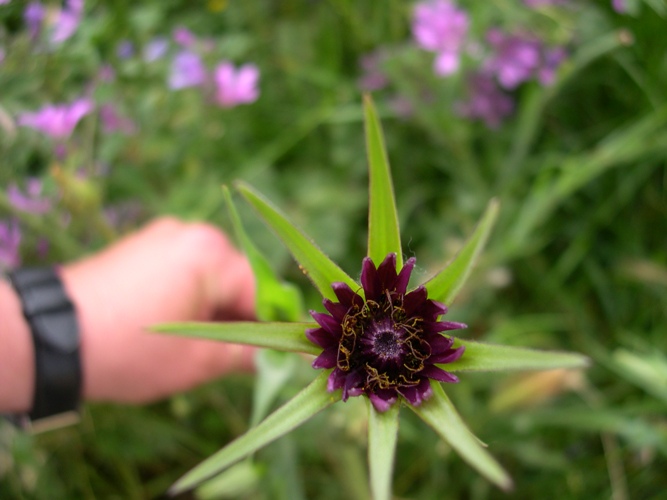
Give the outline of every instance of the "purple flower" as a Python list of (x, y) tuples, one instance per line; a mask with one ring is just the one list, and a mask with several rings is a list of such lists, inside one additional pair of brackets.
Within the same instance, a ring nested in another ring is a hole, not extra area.
[(519, 35), (512, 35), (504, 33), (497, 29), (491, 29), (487, 35), (487, 39), (492, 46), (493, 56), (486, 62), (485, 69), (496, 75), (501, 86), (507, 89), (513, 89), (523, 82), (532, 78), (539, 66), (541, 59), (541, 45), (539, 41), (531, 37)]
[(33, 38), (37, 37), (40, 32), (45, 15), (45, 10), (42, 4), (36, 0), (28, 4), (23, 13), (24, 20), (28, 28), (31, 37)]
[(257, 100), (259, 95), (259, 91), (257, 86), (259, 77), (259, 70), (254, 64), (247, 64), (240, 66), (237, 70), (231, 62), (225, 61), (220, 64), (216, 67), (214, 77), (217, 88), (216, 99), (219, 104), (223, 107), (232, 107), (240, 104), (251, 103)]
[(360, 60), (360, 66), (362, 70), (362, 74), (358, 81), (359, 87), (364, 91), (376, 91), (385, 88), (389, 82), (387, 77), (383, 72), (381, 68), (382, 61), (386, 58), (384, 52), (376, 51), (365, 55)]
[(543, 55), (540, 68), (539, 67), (537, 76), (540, 83), (545, 86), (549, 86), (552, 85), (555, 79), (555, 75), (558, 68), (563, 61), (567, 56), (566, 50), (561, 46), (543, 50)]
[(460, 104), (456, 107), (462, 116), (474, 119), (482, 119), (489, 128), (495, 128), (499, 126), (503, 119), (513, 111), (514, 105), (512, 98), (500, 89), (492, 76), (487, 73), (476, 73), (470, 77), (469, 88), (470, 95), (468, 101)]
[(117, 56), (121, 59), (126, 59), (131, 58), (134, 54), (134, 44), (128, 40), (124, 40), (118, 45), (117, 50)]
[(205, 80), (207, 74), (200, 57), (196, 53), (189, 51), (180, 51), (174, 58), (171, 68), (168, 85), (172, 90), (176, 90), (189, 87), (201, 85)]
[(612, 6), (615, 11), (619, 13), (626, 13), (627, 11), (627, 7), (626, 0), (612, 0)]
[(174, 30), (173, 34), (173, 38), (175, 42), (185, 48), (188, 48), (195, 44), (197, 40), (196, 36), (189, 30), (183, 27), (179, 27)]
[(19, 250), (21, 241), (21, 233), (18, 224), (15, 220), (3, 221), (0, 220), (0, 271), (6, 271), (18, 267), (21, 262)]
[(569, 0), (524, 0), (525, 5), (531, 8), (538, 8), (543, 6), (556, 5), (563, 5), (567, 4)]
[(321, 327), (306, 330), (306, 335), (311, 342), (323, 348), (323, 352), (313, 361), (313, 368), (333, 369), (328, 380), (329, 392), (342, 389), (342, 400), (365, 394), (378, 411), (386, 411), (401, 397), (416, 407), (432, 395), (430, 379), (452, 383), (458, 382), (458, 378), (436, 365), (450, 363), (460, 358), (464, 351), (463, 347), (453, 348), (453, 339), (440, 333), (467, 327), (461, 323), (439, 321), (439, 317), (448, 311), (445, 305), (427, 298), (427, 290), (423, 285), (407, 293), (408, 282), (415, 263), (415, 258), (409, 259), (398, 274), (396, 267), (396, 254), (390, 253), (377, 268), (370, 258), (365, 258), (362, 265), (361, 282), (363, 289), (363, 297), (344, 283), (334, 283), (332, 287), (339, 302), (324, 299), (323, 304), (329, 314), (311, 311), (311, 315)]
[(132, 134), (136, 129), (135, 125), (132, 120), (120, 115), (114, 105), (108, 103), (100, 106), (100, 118), (102, 123), (103, 129), (105, 133), (110, 133), (118, 131), (127, 134)]
[(154, 62), (158, 60), (164, 56), (168, 52), (169, 43), (167, 39), (163, 37), (159, 37), (152, 40), (144, 47), (143, 54), (143, 58), (145, 62), (150, 63)]
[(78, 27), (83, 13), (84, 4), (84, 0), (67, 0), (66, 5), (60, 12), (51, 32), (51, 42), (55, 44), (60, 44), (72, 36)]
[(92, 111), (94, 106), (91, 100), (83, 98), (75, 101), (71, 104), (49, 105), (36, 112), (30, 113), (30, 112), (19, 115), (18, 120), (19, 125), (26, 126), (37, 130), (55, 139), (64, 139), (69, 137), (80, 119)]
[(0, 0), (0, 5), (7, 4), (12, 0)]
[(10, 203), (16, 208), (23, 211), (35, 214), (42, 214), (48, 212), (51, 208), (51, 200), (42, 197), (42, 181), (36, 178), (29, 178), (26, 184), (25, 193), (21, 191), (16, 184), (11, 184), (7, 190), (7, 196)]
[(434, 64), (434, 69), (437, 74), (444, 76), (452, 74), (458, 70), (460, 54), (468, 31), (469, 21), (466, 12), (458, 8), (451, 2), (447, 0), (434, 0), (427, 2), (419, 3), (415, 8), (412, 25), (412, 33), (418, 45), (424, 49), (436, 53), (436, 58)]

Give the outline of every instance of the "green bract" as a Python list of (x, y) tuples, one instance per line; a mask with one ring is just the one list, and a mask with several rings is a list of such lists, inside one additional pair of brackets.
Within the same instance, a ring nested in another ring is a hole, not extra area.
[[(323, 409), (341, 399), (340, 391), (327, 392), (327, 370), (317, 376), (313, 382), (275, 412), (182, 477), (171, 489), (175, 493), (193, 488), (217, 474), (298, 426)], [(370, 191), (368, 256), (376, 262), (382, 261), (388, 253), (396, 253), (398, 269), (402, 264), (402, 254), (393, 187), (380, 124), (372, 100), (366, 96), (364, 103), (366, 138), (370, 171)], [(214, 339), (286, 351), (317, 355), (322, 350), (306, 339), (304, 330), (319, 326), (315, 323), (281, 322), (187, 323), (159, 325), (153, 329), (161, 332)], [(354, 290), (360, 290), (361, 286), (332, 261), (300, 230), (250, 186), (239, 182), (236, 187), (286, 245), (300, 266), (324, 298), (337, 300), (330, 284), (335, 282), (344, 283)], [(438, 382), (431, 381), (434, 395), (419, 406), (410, 408), (483, 476), (506, 491), (513, 486), (510, 477), (468, 428)], [(580, 354), (541, 351), (507, 346), (497, 346), (456, 339), (454, 345), (466, 347), (465, 356), (447, 365), (447, 371), (525, 370), (585, 367), (589, 360)], [(399, 403), (381, 414), (369, 403), (369, 447), (368, 451), (371, 489), (376, 500), (391, 499), (391, 483), (399, 414)], [(430, 299), (450, 304), (463, 285), (484, 245), (497, 217), (499, 204), (492, 199), (471, 237), (452, 262), (441, 272), (424, 284)], [(278, 282), (264, 261), (245, 235), (231, 203), (231, 198), (227, 196), (238, 235), (256, 273), (266, 277), (258, 280), (258, 291), (260, 319), (281, 317), (294, 320), (294, 308), (284, 300), (285, 285)]]

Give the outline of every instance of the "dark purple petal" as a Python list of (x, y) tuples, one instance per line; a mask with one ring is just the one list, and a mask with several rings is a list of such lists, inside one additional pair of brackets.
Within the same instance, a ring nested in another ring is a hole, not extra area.
[(467, 325), (457, 322), (424, 322), (422, 326), (424, 331), (427, 332), (434, 333), (459, 329), (463, 329), (467, 328)]
[(343, 387), (345, 382), (346, 373), (336, 367), (331, 373), (328, 378), (327, 383), (327, 391), (332, 392)]
[(306, 336), (311, 342), (324, 348), (328, 347), (332, 345), (337, 345), (340, 337), (332, 334), (328, 332), (322, 328), (313, 328), (311, 329), (307, 329), (305, 333)]
[(385, 412), (396, 402), (397, 398), (395, 391), (384, 390), (371, 393), (368, 396), (375, 409), (379, 412)]
[(325, 369), (332, 368), (336, 366), (337, 361), (338, 345), (333, 345), (328, 347), (313, 361), (312, 366), (317, 369), (323, 368)]
[(340, 303), (334, 302), (326, 298), (322, 300), (324, 306), (337, 322), (341, 323), (350, 308)]
[(442, 353), (436, 354), (430, 357), (428, 361), (434, 363), (441, 363), (439, 364), (451, 363), (459, 359), (463, 354), (465, 350), (465, 346), (462, 346), (455, 349), (451, 349), (446, 351)]
[(431, 346), (431, 350), (434, 355), (443, 353), (447, 351), (452, 347), (454, 340), (453, 338), (445, 336), (435, 333), (436, 334), (429, 335), (426, 339)]
[(324, 313), (320, 313), (315, 311), (309, 311), (314, 320), (325, 330), (331, 333), (331, 334), (340, 336), (342, 334), (341, 325), (340, 323), (330, 316)]
[(403, 308), (405, 312), (408, 317), (414, 316), (417, 311), (422, 308), (424, 304), (427, 299), (427, 289), (422, 285), (417, 288), (413, 290), (404, 297)]
[(395, 289), (398, 294), (405, 295), (412, 271), (417, 260), (413, 257), (407, 260), (397, 277), (395, 284)]
[(416, 311), (415, 315), (416, 314), (423, 317), (427, 321), (436, 321), (438, 317), (442, 315), (447, 313), (447, 307), (443, 304), (439, 302), (435, 301), (429, 299), (425, 301), (420, 309)]
[(332, 288), (334, 292), (340, 303), (349, 308), (356, 304), (360, 308), (363, 304), (363, 299), (349, 287), (346, 283), (340, 282), (332, 283)]
[(356, 370), (358, 371), (349, 372), (345, 378), (343, 387), (342, 400), (346, 402), (349, 397), (359, 396), (364, 390), (360, 387), (364, 381), (364, 377), (360, 370)]
[(397, 276), (396, 267), (396, 253), (389, 253), (377, 269), (379, 287), (381, 293), (385, 290), (391, 291), (394, 289)]
[(369, 257), (363, 258), (361, 277), (361, 283), (365, 293), (365, 299), (378, 302), (381, 293), (377, 271), (373, 262)]
[(432, 395), (432, 389), (428, 378), (425, 377), (420, 380), (419, 384), (415, 386), (399, 387), (397, 390), (408, 402), (414, 406), (418, 406)]
[(419, 373), (426, 377), (443, 382), (452, 383), (458, 383), (459, 381), (458, 377), (434, 365), (428, 365)]

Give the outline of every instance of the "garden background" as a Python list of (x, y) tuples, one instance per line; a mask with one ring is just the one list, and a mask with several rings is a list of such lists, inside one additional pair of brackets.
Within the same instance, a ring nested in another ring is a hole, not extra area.
[[(501, 216), (475, 274), (450, 310), (451, 320), (467, 322), (466, 339), (583, 352), (594, 361), (589, 370), (502, 375), (462, 374), (462, 383), (445, 388), (463, 416), (515, 480), (517, 498), (659, 498), (667, 487), (667, 167), (667, 5), (661, 0), (592, 1), (520, 0), (429, 2), (327, 0), (237, 1), (106, 1), (28, 2), (0, 1), (0, 269), (70, 260), (98, 249), (161, 213), (210, 222), (232, 231), (220, 186), (241, 179), (257, 187), (286, 212), (352, 276), (357, 276), (366, 241), (367, 175), (361, 95), (370, 91), (380, 111), (395, 184), (405, 253), (419, 256), (417, 273), (428, 276), (452, 259), (492, 196), (501, 200)], [(0, 423), (0, 498), (156, 498), (189, 469), (248, 428), (256, 377), (237, 375), (148, 407), (86, 404), (80, 425), (31, 437)], [(365, 458), (365, 407), (353, 400), (334, 407), (259, 453), (254, 466), (201, 493), (251, 499), (368, 499)], [(403, 412), (393, 488), (397, 499), (496, 498), (502, 494), (467, 466), (412, 415)], [(278, 274), (302, 287), (308, 307), (317, 308), (319, 300), (277, 240), (239, 199), (238, 207), (250, 236), (266, 254)], [(286, 377), (278, 400), (286, 399), (314, 375), (303, 359), (276, 362), (264, 355), (259, 377)]]

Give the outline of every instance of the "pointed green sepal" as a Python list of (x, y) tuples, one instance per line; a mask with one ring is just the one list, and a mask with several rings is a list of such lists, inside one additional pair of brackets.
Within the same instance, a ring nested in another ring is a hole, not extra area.
[(497, 218), (499, 210), (499, 202), (493, 198), (489, 203), (481, 219), (472, 235), (451, 263), (438, 274), (425, 283), (429, 298), (443, 303), (447, 305), (451, 304), (469, 276), (475, 263), (485, 244)]
[(462, 357), (456, 361), (442, 366), (446, 371), (490, 371), (513, 370), (544, 370), (560, 368), (584, 368), (590, 365), (590, 359), (583, 355), (575, 353), (539, 350), (519, 347), (481, 343), (467, 340), (455, 339), (454, 347), (465, 346), (465, 351)]
[(247, 235), (235, 206), (230, 192), (227, 186), (223, 186), (223, 192), (225, 200), (232, 222), (236, 238), (248, 259), (254, 274), (256, 283), (256, 295), (255, 306), (257, 318), (261, 321), (296, 321), (302, 316), (303, 302), (299, 289), (290, 283), (282, 281), (276, 276), (267, 260), (256, 247)]
[(378, 412), (369, 402), (369, 415), (368, 454), (371, 488), (373, 500), (392, 500), (392, 476), (399, 422), (399, 404), (394, 404), (385, 412)]
[(399, 225), (392, 179), (382, 130), (373, 101), (369, 95), (364, 95), (365, 134), (369, 169), (369, 221), (368, 256), (378, 265), (390, 253), (397, 253), (397, 269), (402, 268), (402, 256)]
[(323, 372), (309, 385), (290, 400), (260, 423), (257, 427), (252, 428), (190, 471), (175, 483), (169, 490), (169, 494), (174, 495), (194, 488), (240, 460), (291, 431), (334, 402), (340, 400), (340, 393), (327, 393), (327, 384), (328, 372)]
[(236, 187), (251, 205), (256, 209), (263, 219), (273, 230), (289, 249), (302, 270), (310, 279), (323, 297), (333, 300), (337, 300), (330, 285), (335, 282), (343, 282), (349, 285), (354, 291), (361, 287), (341, 269), (312, 242), (303, 232), (298, 229), (268, 201), (256, 191), (245, 183), (239, 182)]
[(317, 355), (321, 353), (322, 349), (308, 341), (304, 334), (306, 329), (319, 327), (316, 323), (228, 322), (211, 323), (207, 322), (184, 322), (182, 323), (168, 323), (155, 325), (150, 328), (153, 331), (184, 336), (210, 339), (224, 342), (248, 345), (273, 349), (281, 351), (294, 352)]
[(491, 482), (506, 491), (512, 490), (512, 481), (509, 475), (487, 451), (481, 443), (468, 428), (438, 382), (432, 382), (433, 393), (432, 397), (417, 407), (408, 405), (421, 419), (431, 427), (470, 465)]

